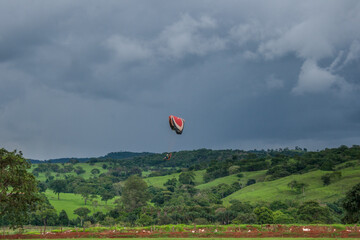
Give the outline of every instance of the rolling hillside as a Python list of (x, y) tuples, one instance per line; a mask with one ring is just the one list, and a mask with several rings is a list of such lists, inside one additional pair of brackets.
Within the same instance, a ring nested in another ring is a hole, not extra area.
[[(224, 204), (228, 205), (231, 200), (234, 199), (242, 201), (257, 202), (265, 201), (266, 202), (270, 202), (276, 200), (297, 200), (302, 201), (313, 200), (317, 200), (321, 202), (332, 202), (344, 197), (345, 193), (354, 185), (360, 182), (360, 166), (347, 168), (341, 170), (342, 176), (340, 180), (325, 187), (320, 177), (329, 172), (319, 170), (302, 174), (289, 176), (272, 181), (266, 182), (261, 182), (245, 187), (238, 191), (224, 198)], [(305, 183), (309, 185), (306, 189), (304, 194), (298, 194), (293, 191), (286, 185), (293, 180)]]
[[(148, 186), (152, 186), (161, 188), (165, 188), (163, 185), (170, 179), (179, 177), (180, 173), (174, 173), (174, 174), (162, 176), (153, 177), (149, 177), (144, 179)], [(204, 183), (203, 179), (203, 175), (205, 172), (205, 170), (201, 170), (197, 171), (194, 171), (195, 175), (195, 184), (198, 185)]]
[(201, 184), (196, 186), (197, 189), (201, 190), (217, 186), (218, 185), (224, 183), (229, 185), (235, 182), (239, 181), (244, 187), (249, 179), (255, 179), (258, 183), (258, 181), (262, 181), (264, 180), (266, 171), (264, 169), (263, 171), (245, 172), (242, 173), (243, 177), (240, 178), (235, 174), (229, 176), (218, 178), (214, 180), (207, 183)]

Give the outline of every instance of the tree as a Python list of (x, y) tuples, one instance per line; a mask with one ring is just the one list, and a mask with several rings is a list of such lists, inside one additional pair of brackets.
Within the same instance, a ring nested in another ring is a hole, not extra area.
[(84, 207), (79, 207), (81, 208), (78, 208), (74, 210), (74, 214), (75, 214), (79, 216), (81, 220), (81, 226), (83, 226), (83, 221), (86, 216), (91, 212), (88, 208)]
[(87, 185), (84, 185), (80, 186), (75, 189), (76, 191), (76, 193), (80, 194), (83, 198), (85, 202), (85, 206), (87, 202), (87, 201), (92, 193), (94, 192), (94, 189), (91, 187)]
[(91, 170), (91, 174), (96, 175), (100, 173), (100, 170), (96, 168), (95, 168)]
[(107, 201), (110, 200), (115, 197), (115, 192), (113, 191), (105, 191), (107, 190), (103, 191), (101, 193), (100, 192), (101, 200), (106, 202), (105, 203), (107, 206)]
[(299, 182), (298, 182), (295, 180), (292, 181), (288, 183), (288, 187), (290, 187), (290, 188), (295, 190), (296, 193), (300, 194), (302, 192), (304, 196), (305, 194), (305, 187), (306, 189), (309, 185), (305, 183)]
[(37, 188), (37, 183), (34, 176), (26, 170), (31, 168), (30, 162), (23, 158), (22, 153), (16, 151), (10, 152), (1, 147), (0, 152), (0, 216), (6, 218), (12, 228), (22, 227), (24, 221), (28, 218), (30, 210), (35, 208), (36, 203), (40, 201)]
[(248, 186), (256, 183), (256, 180), (254, 179), (248, 179), (248, 182), (247, 180), (246, 186)]
[(47, 184), (45, 182), (41, 182), (39, 181), (37, 186), (39, 190), (39, 192), (45, 192), (47, 188)]
[(332, 223), (332, 219), (331, 218), (329, 209), (326, 207), (321, 207), (319, 203), (315, 201), (309, 201), (305, 202), (298, 208), (297, 215), (299, 218), (299, 220), (305, 223), (314, 223), (312, 224), (321, 223), (328, 223), (326, 224)]
[(66, 190), (67, 182), (66, 180), (58, 179), (60, 180), (55, 180), (50, 183), (50, 189), (52, 189), (54, 193), (58, 195), (58, 201), (59, 199), (59, 195), (60, 193), (64, 193)]
[(195, 175), (193, 171), (189, 171), (187, 172), (182, 172), (179, 176), (179, 182), (183, 184), (194, 184), (195, 176)]
[(65, 210), (62, 210), (59, 214), (59, 216), (58, 221), (61, 226), (65, 226), (69, 225), (69, 219), (67, 214)]
[(74, 170), (78, 176), (79, 175), (82, 174), (86, 172), (81, 166), (77, 166)]
[(44, 194), (42, 197), (43, 199), (41, 203), (36, 205), (36, 215), (40, 216), (44, 226), (44, 235), (46, 231), (46, 225), (47, 227), (48, 220), (52, 218), (55, 219), (57, 218), (56, 210), (54, 208), (49, 202), (45, 196)]
[(260, 224), (270, 224), (274, 223), (274, 215), (272, 211), (266, 207), (258, 207), (254, 209), (254, 213), (256, 214), (257, 219), (257, 223)]
[(351, 190), (346, 193), (346, 196), (343, 202), (343, 208), (344, 208), (346, 212), (345, 216), (342, 220), (346, 223), (356, 223), (360, 221), (360, 183), (356, 184)]
[(284, 213), (280, 210), (276, 210), (278, 211), (273, 212), (274, 218), (274, 223), (277, 224), (287, 224), (294, 223), (294, 221), (295, 221), (293, 217), (289, 215)]
[(137, 224), (135, 225), (142, 226), (151, 226), (154, 222), (154, 221), (151, 216), (148, 215), (144, 213), (142, 213), (139, 218), (140, 219), (137, 219), (135, 223)]
[(138, 208), (145, 206), (147, 201), (150, 199), (150, 195), (147, 191), (147, 185), (145, 181), (140, 177), (136, 175), (132, 175), (134, 176), (131, 176), (125, 181), (122, 193), (122, 197), (121, 200), (125, 207), (128, 211), (132, 211)]
[(321, 181), (322, 180), (324, 185), (326, 186), (332, 183), (341, 179), (342, 173), (339, 171), (335, 171), (331, 173), (327, 173), (321, 177)]
[(231, 204), (230, 209), (237, 212), (242, 213), (252, 213), (253, 211), (253, 207), (251, 206), (249, 202), (242, 202), (238, 200), (234, 199), (230, 201)]
[(331, 177), (330, 174), (326, 173), (328, 174), (323, 175), (321, 178), (321, 179), (323, 182), (324, 186), (325, 186), (329, 185), (331, 181)]
[(174, 192), (178, 182), (178, 181), (175, 177), (171, 179), (166, 180), (168, 181), (167, 182), (163, 184), (169, 191)]

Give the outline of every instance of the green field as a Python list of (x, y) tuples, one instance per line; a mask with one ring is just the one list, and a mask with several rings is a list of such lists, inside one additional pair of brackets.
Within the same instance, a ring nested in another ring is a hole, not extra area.
[[(178, 179), (180, 173), (174, 173), (174, 174), (162, 176), (153, 177), (149, 177), (144, 179), (148, 186), (152, 186), (161, 188), (165, 188), (164, 185), (169, 179), (176, 178)], [(205, 172), (205, 170), (201, 170), (199, 171), (194, 171), (195, 175), (195, 181), (194, 179), (195, 185), (198, 185), (204, 182), (203, 180), (203, 176)]]
[(266, 170), (262, 170), (264, 171), (245, 172), (241, 173), (244, 175), (241, 178), (237, 177), (237, 173), (229, 176), (218, 178), (214, 180), (207, 183), (205, 183), (201, 184), (195, 187), (200, 190), (201, 190), (217, 186), (218, 185), (224, 183), (229, 185), (235, 182), (239, 181), (242, 185), (242, 186), (246, 186), (247, 181), (250, 179), (255, 179), (258, 183), (258, 181), (262, 181), (265, 177)]
[[(320, 177), (329, 172), (319, 170), (299, 175), (293, 175), (272, 181), (264, 182), (260, 182), (246, 187), (224, 198), (224, 204), (228, 205), (230, 200), (235, 199), (242, 201), (257, 202), (263, 201), (268, 202), (276, 200), (298, 200), (302, 201), (313, 200), (318, 200), (322, 202), (331, 202), (336, 200), (345, 196), (345, 193), (351, 189), (353, 185), (360, 182), (360, 166), (343, 169), (341, 170), (342, 176), (340, 180), (325, 187)], [(297, 194), (294, 192), (286, 185), (293, 180), (305, 183), (309, 185), (306, 189), (304, 194)]]
[(70, 193), (60, 193), (60, 200), (58, 200), (57, 195), (58, 194), (54, 194), (51, 190), (47, 190), (45, 193), (51, 204), (56, 210), (58, 214), (62, 209), (66, 211), (69, 218), (72, 219), (78, 217), (74, 213), (73, 214), (74, 210), (80, 207), (86, 207), (90, 209), (91, 211), (90, 215), (98, 211), (104, 212), (104, 213), (108, 211), (112, 208), (114, 207), (114, 199), (108, 201), (107, 206), (103, 200), (102, 202), (100, 197), (99, 197), (95, 199), (98, 203), (99, 204), (93, 204), (95, 203), (88, 200), (86, 205), (85, 206), (85, 202), (81, 196), (82, 195)]

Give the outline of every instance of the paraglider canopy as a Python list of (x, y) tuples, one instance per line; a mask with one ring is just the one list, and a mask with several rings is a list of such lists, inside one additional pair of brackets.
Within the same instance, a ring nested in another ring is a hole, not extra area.
[(178, 134), (182, 134), (184, 127), (185, 120), (179, 117), (178, 117), (171, 115), (169, 117), (169, 122), (170, 128), (176, 132)]

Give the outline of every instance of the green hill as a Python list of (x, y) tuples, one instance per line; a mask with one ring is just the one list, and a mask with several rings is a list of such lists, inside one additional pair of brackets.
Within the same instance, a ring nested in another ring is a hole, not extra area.
[[(360, 182), (360, 166), (356, 167), (341, 169), (342, 176), (341, 179), (327, 186), (324, 186), (321, 177), (330, 171), (325, 171), (317, 170), (303, 174), (293, 175), (278, 179), (273, 181), (261, 182), (245, 187), (223, 199), (225, 205), (228, 205), (231, 200), (234, 199), (242, 201), (257, 202), (265, 201), (266, 202), (270, 202), (276, 200), (298, 200), (300, 201), (315, 200), (323, 202), (332, 202), (344, 197), (345, 193), (355, 184)], [(296, 193), (288, 187), (288, 183), (294, 180), (308, 184), (304, 194), (298, 194)]]
[(200, 190), (201, 190), (217, 186), (217, 185), (225, 183), (230, 185), (231, 184), (238, 181), (243, 185), (244, 187), (249, 179), (255, 179), (258, 183), (258, 181), (262, 181), (264, 180), (266, 171), (264, 169), (263, 171), (245, 172), (242, 173), (243, 177), (240, 178), (235, 174), (229, 176), (218, 178), (214, 180), (207, 183), (201, 184), (195, 187)]

